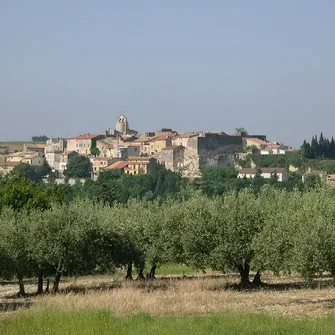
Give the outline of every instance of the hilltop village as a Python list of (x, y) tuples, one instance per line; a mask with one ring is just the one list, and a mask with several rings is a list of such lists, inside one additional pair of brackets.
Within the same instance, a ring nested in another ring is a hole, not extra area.
[[(252, 178), (257, 172), (256, 165), (244, 168), (237, 162), (249, 153), (264, 155), (284, 154), (294, 149), (279, 142), (269, 142), (265, 135), (251, 135), (242, 130), (230, 135), (223, 132), (179, 132), (166, 128), (141, 134), (130, 128), (127, 117), (122, 114), (117, 118), (115, 129), (105, 130), (99, 134), (87, 133), (67, 138), (50, 138), (44, 143), (33, 144), (29, 143), (23, 144), (22, 148), (9, 145), (1, 148), (3, 153), (0, 157), (0, 174), (6, 174), (10, 172), (21, 163), (26, 163), (33, 166), (40, 166), (46, 161), (57, 178), (62, 179), (72, 152), (82, 156), (88, 157), (92, 165), (91, 177), (94, 179), (98, 177), (99, 173), (106, 170), (120, 170), (124, 173), (134, 175), (151, 174), (157, 164), (162, 164), (169, 170), (181, 173), (181, 175), (192, 180), (200, 178), (202, 169), (206, 167), (221, 167), (232, 166), (239, 170), (238, 177)], [(275, 172), (278, 176), (279, 181), (287, 180), (288, 175), (284, 168), (275, 168), (263, 168), (262, 177), (269, 178)]]

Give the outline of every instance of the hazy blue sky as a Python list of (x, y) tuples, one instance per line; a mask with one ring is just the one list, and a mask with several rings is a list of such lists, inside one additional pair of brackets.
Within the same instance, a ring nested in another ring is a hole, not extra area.
[(171, 127), (177, 130), (220, 130), (230, 133), (237, 127), (243, 126), (251, 133), (266, 133), (269, 139), (276, 139), (297, 146), (302, 140), (322, 131), (327, 136), (335, 135), (335, 0), (229, 0), (171, 0), (167, 1), (125, 0), (0, 0), (0, 140), (26, 140), (36, 133), (51, 136), (72, 136), (86, 132), (95, 133), (115, 125), (115, 120), (122, 110), (129, 119), (131, 127), (140, 131), (153, 130), (162, 127)]

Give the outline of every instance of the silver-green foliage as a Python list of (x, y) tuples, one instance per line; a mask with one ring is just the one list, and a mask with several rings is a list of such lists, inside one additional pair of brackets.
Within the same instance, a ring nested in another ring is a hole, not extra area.
[(55, 205), (45, 211), (37, 210), (16, 212), (4, 207), (0, 214), (0, 276), (4, 278), (15, 275), (19, 278), (39, 274), (43, 271), (44, 275), (52, 273), (59, 279), (62, 274), (77, 275), (112, 271), (116, 267), (134, 265), (143, 276), (144, 265), (157, 266), (170, 263), (186, 264), (198, 269), (212, 268), (218, 270), (239, 272), (242, 282), (248, 282), (249, 270), (269, 270), (275, 272), (298, 272), (307, 280), (312, 280), (315, 275), (328, 271), (335, 277), (335, 190), (330, 188), (321, 188), (303, 193), (297, 190), (292, 192), (276, 189), (266, 185), (256, 196), (249, 188), (223, 197), (209, 198), (196, 192), (189, 200), (180, 201), (172, 200), (165, 203), (134, 200), (122, 205), (106, 206), (90, 201), (74, 201), (69, 204)]

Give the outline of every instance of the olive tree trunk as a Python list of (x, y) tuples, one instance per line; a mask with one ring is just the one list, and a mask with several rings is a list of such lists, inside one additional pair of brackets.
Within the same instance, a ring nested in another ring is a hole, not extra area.
[(37, 292), (38, 294), (42, 294), (43, 292), (43, 270), (41, 266), (39, 266), (38, 273), (38, 283)]
[(132, 273), (132, 263), (128, 263), (126, 276), (125, 279), (126, 280), (133, 280)]
[(18, 273), (17, 275), (19, 287), (19, 290), (18, 295), (21, 296), (25, 296), (25, 290), (23, 281), (23, 277), (22, 275)]
[(144, 268), (142, 265), (139, 269), (137, 280), (145, 280), (144, 272)]
[(240, 275), (240, 285), (242, 288), (246, 288), (250, 287), (250, 283), (251, 284), (249, 279), (250, 271), (250, 265), (249, 261), (246, 260), (244, 263), (237, 266), (237, 269)]
[(263, 281), (262, 283), (260, 276), (261, 278), (260, 271), (257, 271), (256, 276), (255, 274), (254, 278), (252, 282), (252, 285), (258, 287), (262, 287), (263, 285)]
[(49, 293), (49, 286), (50, 282), (49, 278), (47, 278), (46, 285), (46, 287), (45, 292), (48, 293)]
[(149, 279), (155, 279), (155, 273), (157, 266), (155, 263), (151, 268), (149, 275)]
[(59, 285), (62, 274), (62, 272), (58, 271), (57, 271), (54, 279), (53, 292), (55, 293), (59, 292)]

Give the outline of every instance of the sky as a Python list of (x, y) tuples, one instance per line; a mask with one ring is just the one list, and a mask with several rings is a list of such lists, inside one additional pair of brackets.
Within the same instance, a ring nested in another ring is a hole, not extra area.
[(116, 119), (122, 111), (128, 118), (131, 128), (143, 132), (166, 127), (181, 131), (222, 131), (232, 134), (237, 127), (245, 127), (250, 134), (266, 134), (270, 140), (276, 140), (299, 147), (303, 140), (321, 132), (329, 137), (335, 134), (335, 1), (331, 0), (168, 0), (59, 0), (55, 1), (35, 0), (0, 0), (0, 140), (28, 140), (34, 135), (44, 134), (50, 137), (68, 137), (86, 133), (100, 133), (103, 129), (114, 128)]

